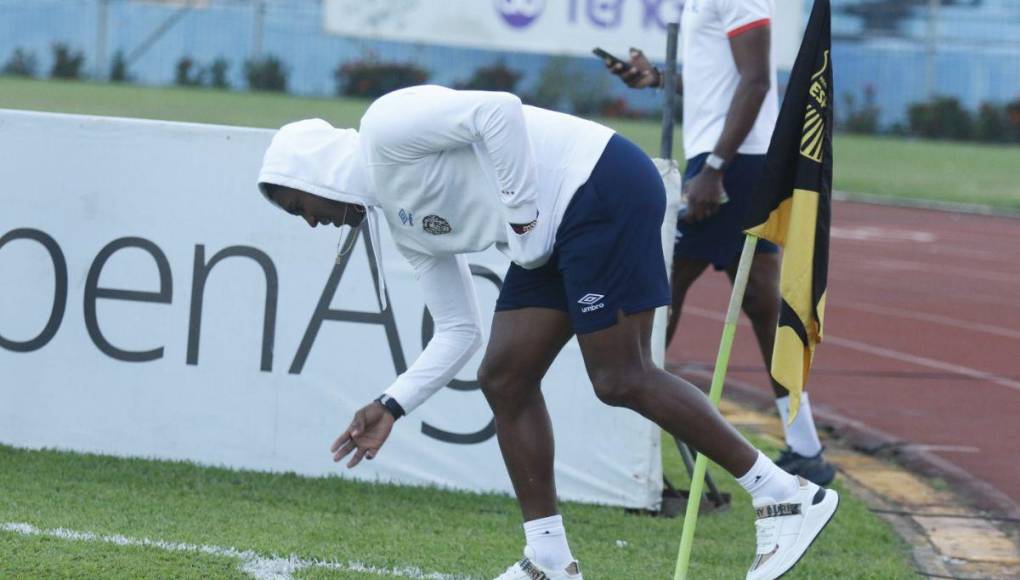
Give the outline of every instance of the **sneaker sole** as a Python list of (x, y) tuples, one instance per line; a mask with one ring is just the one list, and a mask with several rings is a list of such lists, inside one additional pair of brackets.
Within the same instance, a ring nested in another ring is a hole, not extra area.
[(839, 508), (839, 496), (837, 492), (827, 489), (826, 494), (832, 493), (836, 499), (836, 503), (828, 517), (815, 534), (811, 540), (804, 548), (793, 562), (774, 579), (778, 580), (787, 574), (801, 561), (803, 557), (822, 533), (827, 526), (832, 520)]

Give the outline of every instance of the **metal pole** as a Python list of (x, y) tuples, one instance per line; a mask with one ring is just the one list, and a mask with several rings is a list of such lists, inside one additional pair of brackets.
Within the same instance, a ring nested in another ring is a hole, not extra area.
[(928, 5), (927, 38), (927, 50), (925, 75), (926, 93), (928, 100), (934, 99), (938, 90), (937, 87), (937, 62), (938, 34), (938, 22), (941, 3), (941, 0), (929, 0)]
[[(695, 470), (695, 458), (692, 454), (689, 447), (680, 439), (674, 437), (675, 442), (681, 455), (681, 459), (685, 466), (689, 475), (693, 478)], [(716, 508), (722, 507), (728, 502), (721, 493), (711, 477), (706, 472), (705, 477), (705, 483), (708, 488), (707, 495), (709, 499)]]
[(265, 0), (255, 0), (255, 10), (253, 22), (252, 39), (252, 59), (256, 59), (262, 56), (263, 49), (264, 23), (266, 7)]
[[(733, 289), (727, 311), (723, 333), (713, 375), (709, 397), (713, 406), (718, 407), (721, 397), (740, 311), (758, 238), (748, 234), (745, 240), (733, 285)], [(691, 553), (703, 486), (707, 468), (707, 457), (703, 454), (698, 454), (682, 530), (681, 542), (673, 580), (687, 580)]]
[(93, 76), (97, 80), (101, 80), (106, 79), (108, 75), (107, 64), (107, 48), (108, 22), (109, 0), (98, 0), (97, 9), (97, 25), (95, 59)]
[[(660, 148), (660, 157), (667, 160), (671, 160), (673, 156), (673, 144), (675, 128), (676, 81), (679, 27), (678, 23), (668, 23), (667, 28), (667, 44), (665, 68), (662, 79), (664, 94), (662, 120), (662, 130)], [(694, 462), (690, 449), (678, 438), (674, 438), (676, 444), (693, 483), (695, 473), (694, 468)], [(715, 507), (720, 507), (727, 503), (709, 475), (706, 482), (709, 489), (709, 498)], [(699, 502), (701, 494), (699, 490)]]
[(664, 159), (672, 159), (673, 153), (674, 120), (675, 110), (676, 84), (677, 54), (679, 27), (678, 23), (669, 23), (667, 27), (667, 48), (665, 68), (663, 79), (664, 101), (662, 121), (662, 133), (660, 151), (660, 157)]

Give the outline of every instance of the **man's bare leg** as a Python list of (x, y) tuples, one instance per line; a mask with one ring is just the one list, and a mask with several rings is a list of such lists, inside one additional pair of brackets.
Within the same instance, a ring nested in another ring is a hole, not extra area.
[[(751, 322), (766, 368), (770, 368), (781, 299), (779, 285), (781, 266), (781, 258), (779, 254), (757, 254), (752, 264), (742, 305), (742, 309)], [(790, 393), (770, 377), (773, 390), (776, 397), (785, 397)], [(733, 265), (726, 271), (731, 281), (735, 278), (737, 266)]]
[(704, 454), (736, 477), (746, 474), (758, 458), (758, 452), (713, 407), (704, 393), (688, 382), (657, 367), (652, 361), (650, 342), (654, 310), (648, 310), (628, 316), (621, 313), (617, 324), (604, 330), (577, 336), (585, 362), (597, 396), (606, 404), (630, 408), (656, 423), (665, 430)]
[(708, 262), (680, 258), (673, 261), (671, 280), (672, 292), (666, 336), (666, 345), (670, 345), (678, 324), (687, 292), (691, 286), (702, 274), (709, 265)]
[(557, 513), (555, 484), (553, 475), (554, 445), (552, 427), (540, 386), (540, 381), (564, 345), (573, 335), (568, 315), (562, 311), (539, 308), (526, 308), (517, 310), (495, 312), (488, 346), (478, 374), (480, 384), (494, 414), (498, 442), (525, 521), (547, 517)]
[[(811, 480), (821, 485), (827, 485), (835, 476), (835, 467), (824, 461), (821, 455), (822, 449), (807, 393), (801, 398), (801, 409), (792, 424), (786, 424), (789, 413), (789, 392), (773, 379), (768, 372), (783, 427), (788, 450), (777, 459), (777, 463), (786, 470)], [(742, 306), (743, 310), (750, 320), (767, 370), (770, 366), (781, 302), (780, 289), (781, 256), (777, 254), (758, 254), (753, 261)], [(727, 270), (731, 280), (735, 277), (736, 266)]]
[(558, 514), (554, 473), (554, 441), (551, 423), (540, 387), (541, 380), (563, 346), (573, 334), (567, 313), (536, 307), (495, 313), (488, 347), (479, 372), (479, 380), (494, 415), (498, 442), (523, 515), (527, 555), (535, 563), (549, 571), (565, 571), (580, 576), (570, 550), (563, 520)]

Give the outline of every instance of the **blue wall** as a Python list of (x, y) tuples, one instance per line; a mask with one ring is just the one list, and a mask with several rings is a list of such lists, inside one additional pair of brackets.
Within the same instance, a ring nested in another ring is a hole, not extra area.
[[(414, 62), (431, 71), (431, 81), (449, 85), (467, 78), (477, 67), (500, 60), (525, 74), (518, 91), (529, 92), (548, 57), (530, 54), (506, 53), (343, 38), (323, 33), (319, 0), (270, 0), (264, 22), (263, 52), (278, 55), (290, 68), (290, 90), (299, 94), (330, 95), (335, 91), (333, 72), (340, 63), (372, 54), (383, 60)], [(977, 8), (943, 7), (939, 27), (941, 41), (935, 58), (937, 93), (959, 97), (970, 109), (985, 101), (1002, 102), (1020, 97), (1020, 0), (983, 0)], [(839, 13), (843, 6), (872, 0), (835, 0), (834, 67), (838, 95), (851, 93), (861, 97), (867, 86), (874, 88), (885, 125), (903, 120), (908, 104), (925, 99), (928, 58), (924, 38), (928, 27), (922, 13), (904, 22), (899, 38), (875, 37), (862, 28), (860, 19)], [(230, 61), (232, 85), (242, 87), (241, 63), (253, 53), (254, 10), (247, 0), (212, 0), (206, 8), (191, 11), (130, 67), (137, 82), (148, 84), (172, 84), (176, 60), (187, 54), (204, 65), (221, 56)], [(39, 58), (41, 72), (49, 71), (51, 42), (63, 41), (86, 52), (86, 70), (93, 71), (97, 30), (98, 0), (0, 0), (0, 61), (5, 61), (17, 46), (34, 51)], [(139, 46), (178, 9), (171, 5), (109, 0), (108, 58), (118, 49), (128, 53)], [(608, 78), (596, 58), (570, 59), (570, 63), (596, 82), (604, 78), (612, 93), (627, 98), (636, 109), (655, 109), (659, 96), (653, 91), (634, 92)]]

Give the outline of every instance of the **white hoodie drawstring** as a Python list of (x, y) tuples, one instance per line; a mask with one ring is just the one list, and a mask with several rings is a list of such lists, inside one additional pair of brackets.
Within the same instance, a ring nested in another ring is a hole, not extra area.
[(388, 308), (385, 274), (383, 263), (381, 244), (381, 236), (378, 219), (378, 209), (374, 206), (370, 206), (366, 209), (368, 214), (365, 218), (369, 220), (369, 232), (371, 240), (377, 275), (377, 296), (381, 310), (384, 311)]
[[(384, 311), (388, 308), (385, 274), (382, 256), (380, 227), (379, 228), (377, 207), (369, 206), (365, 209), (367, 214), (357, 228), (350, 228), (345, 240), (343, 227), (339, 236), (335, 263), (339, 264), (342, 258), (352, 250), (360, 230), (364, 223), (368, 221), (368, 236), (373, 248), (371, 248), (375, 263), (375, 282), (380, 310)], [(346, 222), (346, 209), (345, 211), (344, 222)]]

